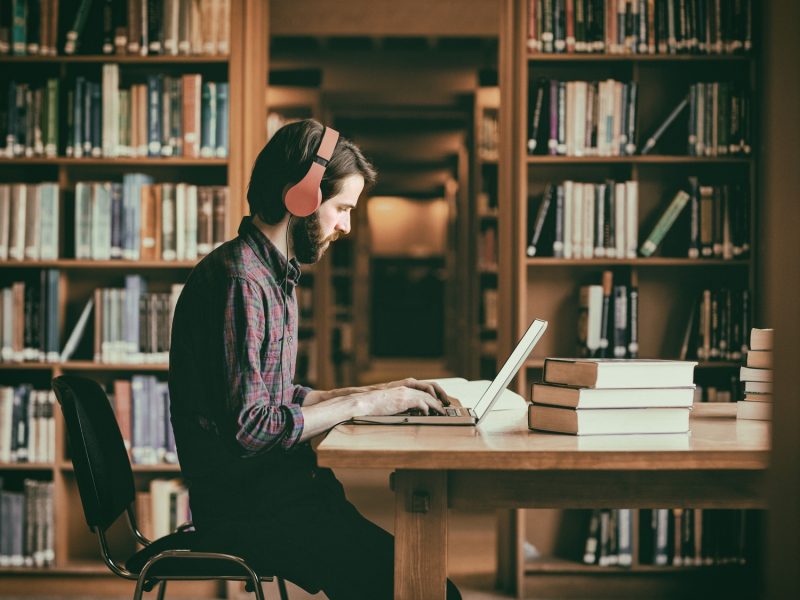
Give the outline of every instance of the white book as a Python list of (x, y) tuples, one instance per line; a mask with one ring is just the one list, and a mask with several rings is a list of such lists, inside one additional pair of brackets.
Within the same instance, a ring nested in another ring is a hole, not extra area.
[(0, 184), (0, 260), (8, 260), (9, 242), (10, 220), (11, 196), (11, 185), (7, 184)]
[(61, 353), (60, 362), (66, 362), (70, 360), (82, 336), (84, 331), (94, 304), (93, 298), (90, 298), (84, 307), (72, 331), (69, 336)]
[(766, 329), (752, 328), (750, 335), (750, 350), (772, 350), (774, 345), (774, 329)]
[(41, 190), (40, 185), (26, 185), (26, 215), (24, 256), (26, 260), (38, 260), (40, 247), (40, 228), (41, 216), (40, 212)]
[(545, 358), (543, 378), (545, 382), (559, 384), (597, 388), (635, 388), (688, 387), (694, 385), (693, 377), (696, 361), (651, 360), (645, 359), (595, 359)]
[(540, 383), (534, 383), (532, 387), (532, 401), (536, 404), (540, 404), (580, 409), (633, 408), (688, 408), (692, 406), (695, 387), (665, 388), (642, 388), (608, 389), (587, 388), (559, 385), (552, 385)]
[(573, 187), (572, 218), (572, 254), (574, 258), (583, 258), (583, 253), (584, 243), (583, 239), (584, 231), (584, 226), (583, 222), (584, 216), (583, 194), (584, 186), (582, 183), (575, 183)]
[(573, 218), (574, 196), (574, 182), (568, 180), (563, 182), (564, 190), (563, 232), (563, 258), (568, 259), (572, 258), (573, 244)]
[(39, 211), (40, 217), (40, 258), (43, 260), (54, 260), (58, 259), (59, 251), (59, 214), (60, 206), (58, 185), (55, 183), (43, 183), (39, 185), (41, 190)]
[(625, 183), (616, 183), (614, 187), (615, 221), (615, 254), (617, 258), (624, 258), (626, 255), (627, 242), (626, 237), (627, 230), (626, 225), (626, 208), (625, 187)]
[(26, 219), (27, 197), (27, 186), (24, 184), (13, 184), (11, 188), (10, 221), (9, 247), (8, 254), (10, 260), (23, 260), (25, 252), (25, 233)]
[(174, 193), (175, 203), (175, 221), (176, 257), (179, 262), (187, 259), (187, 228), (186, 189), (186, 185), (178, 183), (175, 187)]
[(687, 433), (689, 429), (690, 408), (635, 408), (613, 409), (573, 409), (532, 404), (529, 407), (529, 428), (546, 431), (579, 435), (618, 434), (683, 433)]
[(575, 99), (576, 101), (575, 87), (577, 82), (573, 81), (569, 81), (565, 83), (566, 92), (565, 137), (566, 143), (565, 154), (571, 156), (575, 156), (575, 128), (576, 110)]
[(594, 201), (594, 185), (590, 183), (582, 184), (583, 192), (583, 207), (584, 211), (583, 216), (583, 258), (592, 258), (594, 251), (595, 210)]
[(744, 400), (737, 402), (737, 419), (758, 420), (766, 420), (768, 421), (772, 419), (772, 403), (768, 402), (757, 402)]
[(104, 157), (117, 157), (119, 149), (119, 120), (120, 116), (119, 99), (119, 65), (114, 63), (103, 64), (102, 79), (102, 90), (103, 94), (102, 107), (102, 153)]
[(575, 101), (574, 102), (575, 109), (573, 130), (574, 134), (573, 150), (575, 156), (585, 156), (586, 118), (586, 102), (588, 82), (584, 81), (576, 81), (574, 88)]
[(623, 83), (614, 80), (612, 91), (613, 105), (612, 109), (613, 129), (612, 155), (617, 156), (621, 155), (624, 149), (622, 119), (622, 113), (624, 109), (622, 105)]
[(197, 186), (193, 185), (179, 184), (184, 186), (186, 195), (186, 209), (187, 213), (186, 218), (186, 260), (196, 260), (198, 256), (198, 247), (197, 243), (198, 233), (198, 213)]
[(75, 190), (75, 259), (92, 259), (92, 230), (91, 223), (92, 211), (91, 184), (83, 182), (77, 182)]
[(49, 404), (47, 426), (48, 462), (53, 463), (55, 462), (56, 435), (55, 434), (55, 410), (56, 400), (54, 392), (50, 391), (48, 394), (48, 402)]
[(27, 419), (27, 429), (28, 433), (27, 448), (27, 458), (28, 462), (33, 463), (39, 462), (37, 450), (37, 438), (38, 430), (37, 423), (39, 416), (40, 408), (39, 410), (38, 390), (31, 390), (28, 400)]
[(111, 184), (107, 182), (92, 183), (91, 204), (91, 259), (96, 260), (110, 260), (111, 256)]
[(773, 391), (773, 382), (751, 381), (745, 381), (745, 393), (762, 393), (771, 394)]
[(3, 338), (2, 343), (2, 350), (0, 351), (3, 361), (10, 361), (14, 359), (13, 338), (13, 301), (12, 288), (2, 288), (2, 334)]
[(740, 381), (749, 382), (773, 382), (773, 371), (769, 369), (746, 367), (740, 367)]
[(10, 462), (11, 456), (11, 443), (12, 437), (13, 415), (14, 388), (9, 386), (0, 387), (0, 463), (6, 463)]
[(638, 246), (638, 181), (625, 181), (625, 252), (624, 256), (628, 258), (636, 258)]

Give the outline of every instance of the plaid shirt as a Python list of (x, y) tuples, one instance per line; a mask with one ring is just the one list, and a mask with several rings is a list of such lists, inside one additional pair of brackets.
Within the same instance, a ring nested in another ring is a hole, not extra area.
[(240, 225), (238, 237), (222, 245), (202, 260), (191, 273), (176, 306), (171, 339), (169, 384), (171, 399), (171, 414), (182, 467), (186, 473), (201, 472), (214, 461), (208, 444), (187, 439), (197, 423), (204, 431), (213, 433), (240, 456), (251, 456), (276, 447), (288, 449), (298, 444), (304, 423), (301, 407), (309, 388), (293, 384), (297, 350), (297, 304), (294, 289), (301, 273), (296, 259), (288, 261), (247, 216)]

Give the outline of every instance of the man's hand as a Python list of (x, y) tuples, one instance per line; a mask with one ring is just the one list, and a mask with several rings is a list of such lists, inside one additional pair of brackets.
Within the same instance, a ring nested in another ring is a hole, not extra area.
[(376, 390), (400, 387), (406, 387), (426, 392), (440, 402), (444, 406), (450, 406), (451, 400), (444, 391), (437, 383), (421, 381), (414, 378), (407, 378), (405, 379), (371, 386), (371, 388)]
[(425, 414), (429, 414), (433, 411), (444, 414), (442, 403), (428, 391), (421, 389), (400, 384), (400, 382), (390, 382), (397, 385), (385, 384), (385, 387), (360, 393), (354, 396), (356, 416), (373, 416), (394, 415), (412, 409), (419, 409)]

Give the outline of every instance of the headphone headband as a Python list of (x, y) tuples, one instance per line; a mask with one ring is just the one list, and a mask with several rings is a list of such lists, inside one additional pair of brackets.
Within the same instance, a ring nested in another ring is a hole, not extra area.
[(300, 217), (305, 217), (313, 213), (321, 205), (322, 195), (320, 187), (325, 171), (334, 151), (339, 138), (339, 132), (329, 127), (325, 127), (320, 145), (305, 176), (288, 190), (285, 196), (285, 206), (292, 215)]

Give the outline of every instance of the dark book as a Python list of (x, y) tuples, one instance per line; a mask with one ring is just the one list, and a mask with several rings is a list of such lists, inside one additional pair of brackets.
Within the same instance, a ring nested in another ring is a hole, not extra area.
[(688, 178), (689, 182), (690, 229), (688, 256), (690, 258), (699, 258), (700, 254), (700, 214), (699, 185), (697, 177), (692, 176)]
[(529, 131), (527, 145), (528, 154), (534, 154), (538, 145), (540, 123), (542, 119), (545, 93), (548, 84), (547, 80), (539, 79), (534, 83), (533, 100), (529, 107)]
[(224, 158), (228, 157), (229, 131), (229, 84), (226, 82), (218, 82), (216, 86), (217, 101), (216, 102), (217, 115), (216, 122), (216, 145), (215, 156), (218, 158)]
[(559, 118), (559, 83), (555, 80), (550, 80), (549, 85), (549, 120), (548, 155), (558, 155)]
[(583, 557), (584, 564), (592, 565), (597, 563), (598, 557), (598, 550), (600, 527), (600, 511), (596, 509), (592, 511), (588, 528)]
[[(148, 52), (152, 55), (159, 55), (163, 53), (163, 22), (164, 0), (145, 0), (147, 9), (146, 24), (147, 22)], [(205, 15), (204, 18), (208, 18), (212, 15)]]
[(599, 351), (599, 357), (604, 358), (609, 356), (610, 333), (612, 330), (613, 323), (611, 317), (611, 300), (613, 289), (613, 276), (611, 271), (604, 271), (602, 278), (603, 296), (601, 318), (601, 333)]
[(564, 215), (565, 209), (564, 204), (565, 202), (564, 185), (557, 185), (555, 189), (556, 190), (555, 199), (555, 237), (553, 243), (553, 251), (552, 255), (557, 258), (564, 258)]
[(161, 155), (162, 124), (161, 120), (162, 110), (162, 96), (163, 76), (159, 74), (157, 75), (148, 75), (147, 80), (148, 100), (147, 119), (148, 141), (147, 150), (148, 156), (157, 157)]
[(642, 149), (641, 154), (644, 155), (649, 154), (656, 145), (669, 126), (673, 124), (678, 117), (687, 107), (689, 103), (688, 98), (683, 98), (667, 117), (647, 139)]
[(632, 269), (630, 275), (629, 306), (628, 337), (628, 350), (627, 354), (628, 358), (634, 359), (638, 357), (639, 345), (638, 339), (639, 305), (638, 274), (636, 270)]
[(627, 355), (628, 341), (629, 309), (628, 305), (629, 295), (628, 287), (625, 285), (614, 285), (613, 290), (613, 335), (612, 339), (613, 355), (614, 358), (625, 358)]
[[(551, 184), (547, 184), (541, 198), (535, 218), (532, 222), (532, 226), (529, 229), (529, 243), (526, 251), (527, 257), (534, 257), (537, 253), (537, 246), (541, 237), (547, 215), (552, 201), (553, 187)], [(529, 215), (533, 213), (529, 210)]]

